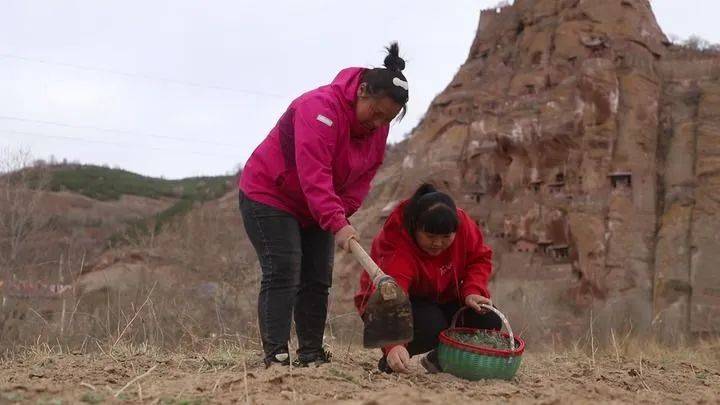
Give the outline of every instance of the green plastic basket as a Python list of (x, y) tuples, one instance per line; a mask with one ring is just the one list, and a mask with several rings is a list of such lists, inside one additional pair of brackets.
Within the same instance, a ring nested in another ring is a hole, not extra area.
[(518, 337), (514, 337), (512, 330), (506, 317), (495, 308), (489, 305), (481, 304), (481, 306), (496, 313), (500, 317), (508, 332), (504, 333), (491, 330), (482, 330), (487, 333), (501, 334), (511, 342), (507, 350), (482, 347), (462, 342), (452, 337), (452, 334), (476, 334), (481, 329), (469, 328), (457, 328), (456, 323), (459, 314), (469, 307), (464, 307), (457, 312), (453, 318), (450, 328), (440, 333), (439, 341), (438, 354), (440, 364), (443, 371), (464, 379), (476, 381), (482, 379), (503, 379), (508, 380), (514, 377), (520, 365), (525, 346), (524, 341)]

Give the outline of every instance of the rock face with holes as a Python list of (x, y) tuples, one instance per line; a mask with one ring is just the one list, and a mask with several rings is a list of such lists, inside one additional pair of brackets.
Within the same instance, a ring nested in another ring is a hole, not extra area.
[[(392, 204), (409, 197), (421, 181), (431, 181), (452, 194), (481, 226), (495, 253), (496, 275), (493, 284), (496, 301), (518, 319), (549, 333), (565, 328), (588, 329), (588, 315), (597, 328), (658, 329), (672, 335), (679, 331), (720, 332), (720, 273), (712, 267), (720, 257), (720, 56), (683, 49), (669, 43), (659, 27), (647, 0), (516, 0), (515, 5), (481, 12), (478, 32), (467, 59), (446, 89), (434, 100), (425, 117), (402, 147), (402, 157), (387, 161), (363, 210), (354, 218), (368, 244)], [(358, 273), (352, 270), (339, 279), (352, 289)], [(538, 311), (548, 311), (547, 317), (539, 316)]]

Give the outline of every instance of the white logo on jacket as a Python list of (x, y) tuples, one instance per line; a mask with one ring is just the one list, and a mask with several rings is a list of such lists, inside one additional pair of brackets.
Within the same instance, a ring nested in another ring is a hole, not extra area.
[(325, 116), (321, 114), (320, 114), (315, 118), (319, 121), (330, 127), (333, 125), (333, 121)]
[(440, 265), (439, 271), (441, 276), (443, 276), (447, 273), (453, 270), (453, 265), (452, 263), (448, 263), (448, 264), (441, 266)]

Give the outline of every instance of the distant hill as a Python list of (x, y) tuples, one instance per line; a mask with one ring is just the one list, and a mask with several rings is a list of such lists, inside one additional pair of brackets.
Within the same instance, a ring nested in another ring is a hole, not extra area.
[[(23, 184), (39, 191), (36, 197), (30, 197), (29, 192), (21, 192), (17, 198), (36, 201), (32, 209), (31, 220), (25, 224), (22, 248), (13, 262), (14, 267), (40, 269), (39, 263), (46, 263), (49, 270), (60, 256), (78, 263), (85, 256), (89, 259), (99, 254), (109, 247), (116, 247), (145, 240), (149, 236), (154, 237), (170, 223), (182, 217), (194, 208), (208, 201), (216, 200), (232, 191), (234, 187), (234, 176), (201, 177), (172, 180), (145, 176), (124, 170), (92, 165), (73, 164), (69, 165), (44, 165), (13, 172), (0, 177), (6, 180), (3, 184), (12, 189), (14, 184)], [(19, 210), (18, 205), (5, 204), (0, 210)], [(0, 255), (7, 246), (3, 244), (0, 248)]]
[(70, 166), (59, 166), (50, 168), (51, 176), (48, 187), (52, 191), (69, 191), (81, 194), (94, 199), (105, 201), (118, 199), (123, 195), (132, 195), (151, 198), (181, 198), (199, 200), (208, 200), (218, 198), (227, 191), (233, 176), (196, 177), (177, 180), (169, 180), (144, 176), (124, 170), (91, 165), (74, 165)]
[(133, 238), (146, 233), (152, 228), (156, 233), (163, 226), (177, 216), (189, 212), (195, 203), (213, 200), (221, 197), (230, 190), (234, 177), (228, 176), (195, 177), (176, 180), (170, 180), (145, 176), (125, 170), (92, 165), (67, 165), (52, 168), (48, 187), (49, 191), (69, 191), (102, 201), (116, 200), (129, 195), (154, 199), (175, 199), (175, 203), (168, 208), (150, 217), (134, 221), (127, 231), (115, 235), (110, 239), (113, 244), (127, 237)]

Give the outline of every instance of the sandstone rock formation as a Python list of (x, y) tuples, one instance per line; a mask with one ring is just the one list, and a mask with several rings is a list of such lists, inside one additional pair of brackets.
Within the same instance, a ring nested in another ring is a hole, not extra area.
[[(515, 5), (481, 12), (478, 31), (467, 60), (446, 88), (435, 100), (396, 158), (388, 159), (364, 208), (353, 221), (363, 230), (366, 245), (381, 225), (384, 216), (398, 200), (408, 197), (421, 181), (432, 181), (451, 193), (479, 224), (495, 251), (496, 276), (494, 282), (495, 300), (508, 308), (517, 320), (533, 321), (546, 333), (565, 328), (588, 326), (588, 321), (599, 327), (644, 330), (655, 328), (678, 337), (677, 332), (720, 332), (720, 272), (712, 266), (720, 260), (720, 59), (716, 54), (691, 51), (672, 45), (660, 29), (647, 0), (516, 0)], [(340, 275), (341, 290), (354, 288), (357, 272)]]

